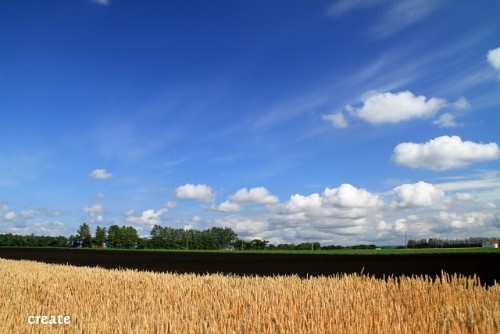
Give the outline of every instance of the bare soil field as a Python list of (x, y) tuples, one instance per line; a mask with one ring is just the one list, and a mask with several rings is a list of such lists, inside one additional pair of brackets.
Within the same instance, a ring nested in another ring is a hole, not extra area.
[(427, 275), (431, 277), (441, 276), (442, 272), (480, 278), (480, 282), (489, 286), (500, 281), (500, 253), (413, 254), (403, 255), (333, 255), (249, 253), (217, 253), (142, 251), (120, 251), (77, 249), (27, 248), (0, 248), (0, 258), (33, 260), (48, 263), (107, 268), (123, 268), (159, 272), (207, 274), (205, 273), (216, 273), (255, 276), (296, 275), (300, 277), (358, 273), (366, 274), (380, 278), (391, 276), (415, 276)]

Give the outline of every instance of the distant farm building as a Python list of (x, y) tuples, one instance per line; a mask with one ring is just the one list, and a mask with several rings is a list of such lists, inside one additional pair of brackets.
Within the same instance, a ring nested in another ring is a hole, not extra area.
[(482, 243), (482, 247), (487, 248), (499, 248), (500, 246), (500, 241), (494, 240), (487, 240), (489, 241), (485, 241)]

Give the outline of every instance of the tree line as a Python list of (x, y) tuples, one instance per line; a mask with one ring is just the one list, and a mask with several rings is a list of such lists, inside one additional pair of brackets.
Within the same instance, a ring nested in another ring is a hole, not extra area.
[(468, 237), (470, 238), (458, 239), (443, 239), (439, 238), (419, 239), (420, 240), (412, 239), (408, 240), (407, 245), (408, 248), (456, 248), (477, 247), (481, 247), (484, 241), (495, 240), (500, 240), (496, 237), (486, 238), (488, 237)]
[[(239, 250), (323, 250), (346, 249), (376, 249), (374, 244), (365, 244), (349, 246), (331, 245), (321, 246), (319, 242), (306, 242), (298, 244), (270, 244), (268, 240), (255, 239), (248, 241), (238, 238), (237, 234), (230, 228), (213, 227), (203, 230), (175, 228), (166, 226), (154, 225), (151, 230), (149, 237), (140, 237), (137, 230), (131, 226), (124, 226), (112, 225), (108, 227), (97, 226), (93, 234), (88, 223), (82, 223), (76, 233), (68, 237), (62, 236), (45, 236), (5, 234), (0, 234), (0, 247), (89, 247), (131, 249), (131, 248), (146, 249), (210, 250), (234, 249)], [(443, 239), (439, 238), (419, 239), (408, 239), (406, 248), (446, 248), (481, 247), (484, 241), (493, 240), (500, 240), (498, 237), (470, 237), (462, 239)], [(399, 246), (400, 249), (406, 246)]]
[(32, 234), (30, 235), (17, 235), (10, 233), (6, 234), (0, 234), (0, 246), (5, 247), (65, 247), (68, 242), (68, 238), (61, 236), (36, 236)]

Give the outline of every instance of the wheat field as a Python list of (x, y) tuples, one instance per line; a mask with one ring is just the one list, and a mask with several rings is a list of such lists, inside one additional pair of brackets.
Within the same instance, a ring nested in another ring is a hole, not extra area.
[[(436, 280), (428, 277), (381, 280), (361, 275), (347, 275), (331, 277), (311, 277), (304, 279), (294, 276), (258, 277), (242, 277), (218, 275), (163, 274), (130, 270), (111, 270), (0, 259), (0, 333), (237, 333), (481, 333), (500, 333), (500, 284), (487, 288), (480, 285), (475, 278), (444, 275)], [(70, 324), (29, 324), (29, 318), (44, 316), (70, 316)]]

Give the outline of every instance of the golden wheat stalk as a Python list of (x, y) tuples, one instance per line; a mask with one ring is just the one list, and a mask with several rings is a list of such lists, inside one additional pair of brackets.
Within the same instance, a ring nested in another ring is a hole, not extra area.
[[(218, 275), (163, 274), (130, 270), (110, 270), (0, 259), (0, 333), (226, 333), (467, 333), (500, 333), (500, 284), (487, 288), (480, 285), (476, 278), (444, 275), (436, 280), (426, 277), (407, 277), (382, 280), (360, 275), (342, 275), (331, 277), (311, 277), (304, 279), (294, 276), (258, 277), (242, 277)], [(28, 324), (28, 316), (70, 316), (71, 324)]]

